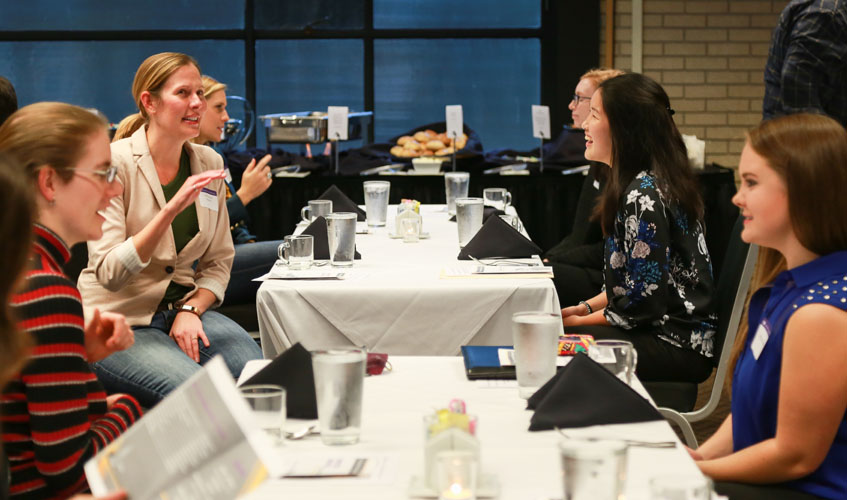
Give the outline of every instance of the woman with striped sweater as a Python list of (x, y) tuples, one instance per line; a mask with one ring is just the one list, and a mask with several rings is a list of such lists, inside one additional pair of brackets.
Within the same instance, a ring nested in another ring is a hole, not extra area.
[(0, 402), (3, 448), (8, 458), (11, 474), (9, 493), (12, 498), (66, 498), (87, 488), (83, 467), (86, 461), (123, 432), (142, 414), (136, 399), (120, 394), (108, 395), (87, 364), (133, 345), (133, 334), (122, 315), (95, 311), (87, 325), (84, 320), (80, 295), (75, 285), (63, 274), (62, 267), (70, 257), (69, 248), (75, 243), (100, 238), (103, 219), (99, 214), (121, 190), (111, 163), (109, 141), (104, 122), (87, 110), (62, 103), (38, 103), (23, 108), (11, 116), (0, 128), (0, 153), (5, 153), (24, 170), (35, 192), (36, 220), (33, 230), (34, 246), (23, 282), (11, 303), (20, 327), (32, 336), (29, 361), (4, 389)]

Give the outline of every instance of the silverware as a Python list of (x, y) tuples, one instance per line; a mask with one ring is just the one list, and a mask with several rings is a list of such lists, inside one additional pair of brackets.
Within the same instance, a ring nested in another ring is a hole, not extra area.
[(534, 267), (539, 265), (537, 261), (529, 262), (496, 258), (489, 258), (485, 260), (478, 259), (470, 255), (468, 255), (469, 258), (478, 264), (485, 266), (498, 266), (502, 265), (517, 266), (521, 266)]

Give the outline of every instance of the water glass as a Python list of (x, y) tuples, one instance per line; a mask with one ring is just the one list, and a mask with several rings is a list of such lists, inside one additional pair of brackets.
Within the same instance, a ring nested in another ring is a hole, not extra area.
[(286, 414), (286, 391), (282, 386), (267, 384), (246, 385), (239, 388), (241, 395), (248, 403), (256, 420), (261, 428), (278, 444), (283, 442), (283, 436)]
[(594, 344), (589, 346), (589, 357), (603, 366), (627, 384), (631, 385), (632, 377), (635, 371), (637, 363), (637, 353), (631, 342), (620, 340), (597, 340)]
[(385, 227), (390, 188), (390, 182), (386, 181), (365, 181), (363, 184), (367, 225), (371, 227)]
[(448, 214), (452, 215), (456, 215), (456, 208), (455, 201), (459, 198), (466, 198), (468, 195), (470, 174), (467, 172), (448, 172), (444, 174), (445, 181), (446, 201), (448, 209)]
[(321, 438), (324, 444), (331, 445), (353, 444), (359, 441), (361, 425), (363, 386), (366, 364), (366, 353), (359, 349), (331, 349), (311, 352)]
[(401, 220), (401, 228), (404, 243), (415, 243), (419, 242), (421, 227), (421, 220), (417, 218), (406, 218)]
[(332, 200), (309, 200), (306, 206), (301, 209), (301, 219), (305, 222), (310, 223), (320, 216), (324, 216), (325, 217), (332, 212)]
[(507, 207), (511, 204), (512, 198), (511, 193), (504, 188), (487, 188), (483, 190), (484, 205), (495, 207), (496, 209), (505, 211)]
[(561, 315), (539, 311), (517, 312), (512, 316), (513, 336), (516, 374), (518, 383), (519, 397), (528, 398), (533, 394), (556, 373), (556, 361), (558, 353), (558, 339), (562, 324)]
[(620, 441), (609, 440), (593, 441), (570, 439), (560, 442), (559, 446), (562, 465), (564, 496), (564, 500), (617, 500), (622, 497), (626, 473), (626, 444)]
[(455, 202), (458, 231), (459, 247), (462, 248), (473, 238), (482, 226), (484, 207), (482, 198), (457, 198)]
[(328, 242), (331, 266), (336, 267), (348, 267), (353, 265), (355, 250), (355, 244), (356, 224), (357, 214), (350, 212), (335, 212), (326, 216), (328, 236)]
[(289, 235), (284, 237), (283, 243), (278, 246), (278, 255), (279, 259), (286, 263), (291, 270), (305, 270), (310, 268), (313, 262), (314, 250), (314, 239), (312, 235)]
[(712, 484), (710, 479), (702, 475), (698, 476), (692, 475), (681, 476), (675, 475), (656, 476), (650, 480), (650, 489), (651, 493), (650, 498), (654, 500), (710, 500), (712, 495)]
[(471, 451), (450, 450), (440, 452), (436, 455), (435, 474), (435, 485), (439, 500), (475, 500), (479, 471), (479, 463), (476, 455)]

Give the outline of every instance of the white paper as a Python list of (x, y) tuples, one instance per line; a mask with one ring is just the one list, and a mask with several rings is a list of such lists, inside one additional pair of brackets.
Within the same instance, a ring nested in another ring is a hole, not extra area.
[(328, 119), (328, 138), (331, 140), (348, 140), (348, 107), (344, 106), (329, 106), (327, 111)]
[(445, 107), (446, 125), (446, 132), (449, 138), (461, 137), (463, 133), (463, 116), (462, 105), (448, 105)]
[(473, 274), (549, 274), (552, 278), (553, 270), (552, 266), (520, 265), (511, 266), (507, 265), (500, 265), (496, 266), (492, 265), (477, 265), (472, 271)]
[(533, 135), (535, 138), (544, 139), (551, 139), (549, 106), (532, 105), (532, 113)]
[(275, 453), (267, 437), (256, 422), (246, 402), (240, 396), (222, 358), (218, 356), (205, 364), (202, 369), (179, 387), (116, 440), (111, 443), (85, 464), (85, 473), (93, 494), (99, 497), (123, 488), (132, 499), (183, 498), (230, 499), (253, 489), (266, 478), (281, 473), (275, 466)]
[(758, 327), (755, 334), (750, 347), (755, 358), (757, 361), (759, 357), (767, 342), (769, 338), (769, 329), (767, 325), (762, 322)]
[(225, 173), (226, 177), (225, 178), (227, 183), (232, 183), (233, 179), (229, 168), (225, 168)]
[(198, 198), (198, 201), (201, 206), (209, 209), (215, 212), (218, 212), (218, 207), (217, 192), (209, 188), (202, 188)]
[(345, 272), (334, 268), (314, 267), (304, 270), (290, 270), (282, 261), (278, 261), (271, 269), (270, 272), (253, 280), (254, 281), (263, 281), (279, 279), (284, 280), (333, 279), (345, 279)]
[(293, 462), (283, 475), (283, 477), (292, 478), (348, 477), (354, 477), (360, 475), (369, 461), (365, 458), (339, 457), (324, 457), (322, 458), (303, 458)]

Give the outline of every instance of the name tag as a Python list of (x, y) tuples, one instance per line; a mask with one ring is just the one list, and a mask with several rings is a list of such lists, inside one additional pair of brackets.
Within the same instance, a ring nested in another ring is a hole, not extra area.
[(768, 321), (765, 320), (761, 322), (756, 331), (750, 347), (755, 359), (758, 360), (761, 353), (769, 338), (770, 328)]
[(599, 181), (595, 180), (593, 182), (593, 187), (598, 190), (600, 189), (600, 185)]
[(214, 190), (207, 188), (203, 188), (198, 198), (199, 204), (204, 207), (216, 212), (218, 211), (218, 205), (217, 194)]
[(227, 183), (232, 183), (233, 179), (229, 168), (225, 168), (225, 172), (226, 176), (225, 178)]

